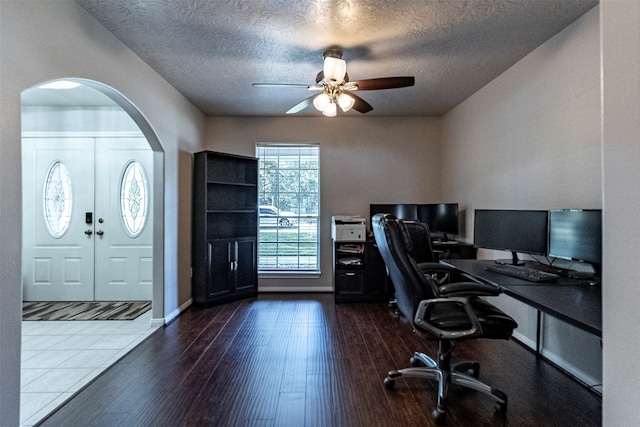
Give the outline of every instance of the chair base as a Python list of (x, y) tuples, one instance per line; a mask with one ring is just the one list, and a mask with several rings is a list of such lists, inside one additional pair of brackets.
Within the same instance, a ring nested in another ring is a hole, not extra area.
[(438, 381), (438, 397), (437, 406), (433, 413), (436, 422), (440, 424), (445, 422), (448, 391), (450, 384), (457, 385), (478, 391), (491, 397), (496, 400), (495, 409), (500, 414), (505, 414), (507, 409), (507, 398), (506, 394), (483, 383), (477, 379), (479, 375), (479, 362), (465, 361), (450, 365), (449, 361), (450, 349), (446, 352), (439, 352), (440, 365), (430, 357), (420, 352), (415, 352), (410, 362), (413, 367), (390, 371), (384, 381), (386, 389), (392, 389), (397, 379), (403, 376), (421, 378)]

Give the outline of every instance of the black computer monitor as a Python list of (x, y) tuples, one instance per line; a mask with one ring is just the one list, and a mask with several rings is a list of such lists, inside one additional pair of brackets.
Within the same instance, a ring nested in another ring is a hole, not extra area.
[(431, 232), (438, 233), (442, 233), (444, 240), (448, 240), (447, 234), (455, 235), (459, 234), (458, 203), (438, 203), (436, 204), (421, 204), (417, 206), (417, 214), (418, 220), (427, 224)]
[(379, 213), (390, 213), (399, 219), (414, 220), (418, 219), (417, 216), (417, 204), (370, 204), (370, 218)]
[(602, 231), (601, 210), (565, 209), (567, 210), (551, 210), (549, 214), (549, 256), (556, 258), (586, 262), (601, 265), (602, 239)]
[(548, 210), (498, 210), (476, 209), (474, 215), (474, 246), (478, 248), (512, 251), (512, 260), (497, 260), (497, 262), (510, 263), (515, 265), (522, 264), (518, 258), (518, 253), (547, 256), (548, 216)]

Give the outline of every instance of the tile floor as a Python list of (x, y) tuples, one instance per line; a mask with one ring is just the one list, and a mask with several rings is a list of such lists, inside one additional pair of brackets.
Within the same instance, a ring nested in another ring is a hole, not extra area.
[(21, 426), (33, 426), (62, 404), (93, 379), (131, 350), (160, 326), (151, 326), (151, 309), (134, 320), (128, 321), (22, 321), (21, 409)]

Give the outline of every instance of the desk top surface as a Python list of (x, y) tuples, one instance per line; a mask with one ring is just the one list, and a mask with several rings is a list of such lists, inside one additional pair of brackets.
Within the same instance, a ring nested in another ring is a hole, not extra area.
[(456, 268), (461, 271), (500, 288), (504, 293), (538, 309), (597, 336), (602, 336), (601, 286), (592, 286), (583, 281), (567, 278), (560, 278), (557, 282), (545, 283), (534, 283), (486, 270), (486, 266), (494, 262), (490, 260), (460, 259), (447, 259), (440, 262)]

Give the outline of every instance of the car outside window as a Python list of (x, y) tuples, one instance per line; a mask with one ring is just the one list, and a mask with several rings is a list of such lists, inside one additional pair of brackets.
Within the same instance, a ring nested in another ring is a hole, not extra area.
[(320, 250), (319, 235), (319, 146), (309, 144), (291, 144), (261, 143), (256, 146), (256, 156), (259, 160), (258, 196), (259, 204), (258, 270), (262, 273), (278, 272), (309, 273), (319, 273), (319, 254)]

